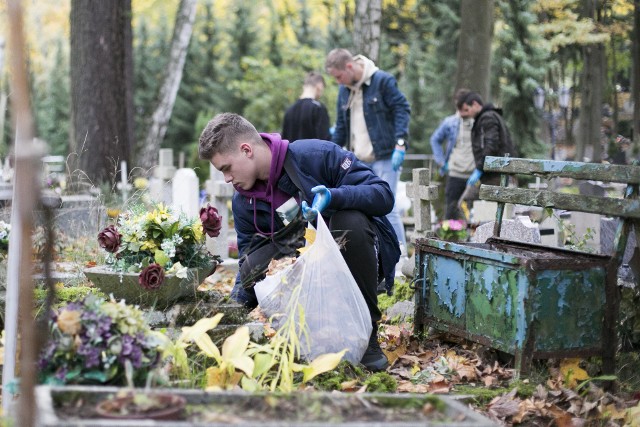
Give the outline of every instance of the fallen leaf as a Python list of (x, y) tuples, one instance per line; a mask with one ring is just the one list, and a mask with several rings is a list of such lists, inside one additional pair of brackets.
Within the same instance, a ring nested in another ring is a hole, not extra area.
[(560, 371), (562, 375), (565, 385), (570, 388), (576, 388), (578, 381), (582, 381), (586, 380), (590, 378), (587, 372), (583, 369), (579, 367), (579, 364), (582, 360), (578, 358), (571, 358), (567, 359), (563, 359), (560, 364)]
[(428, 391), (429, 393), (438, 394), (446, 394), (450, 392), (451, 388), (451, 383), (450, 383), (446, 381), (440, 381), (436, 382), (433, 382), (429, 383)]
[(504, 419), (508, 417), (514, 416), (520, 412), (519, 406), (521, 401), (515, 397), (517, 390), (515, 387), (514, 389), (505, 395), (494, 398), (488, 407), (488, 412), (497, 417)]

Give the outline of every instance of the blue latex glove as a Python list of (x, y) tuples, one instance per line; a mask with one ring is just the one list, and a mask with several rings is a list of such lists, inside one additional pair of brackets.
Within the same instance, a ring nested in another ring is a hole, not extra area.
[(475, 168), (468, 180), (467, 183), (468, 186), (478, 185), (483, 172)]
[(445, 176), (448, 172), (448, 163), (446, 163), (440, 168), (439, 172), (440, 176)]
[(392, 154), (391, 161), (393, 170), (396, 171), (401, 167), (404, 160), (405, 154), (405, 150), (403, 150), (395, 149)]
[(309, 207), (306, 201), (303, 201), (301, 205), (302, 211), (304, 217), (307, 221), (311, 221), (315, 219), (329, 204), (331, 200), (331, 195), (330, 190), (323, 185), (318, 186), (314, 187), (310, 190), (315, 194), (311, 207)]

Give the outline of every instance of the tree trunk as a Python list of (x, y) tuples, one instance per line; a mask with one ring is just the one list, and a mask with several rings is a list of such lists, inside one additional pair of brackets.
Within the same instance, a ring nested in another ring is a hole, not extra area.
[(491, 99), (490, 86), (491, 50), (494, 21), (494, 0), (461, 0), (461, 9), (460, 32), (457, 59), (456, 88), (465, 87), (478, 92), (486, 100)]
[[(605, 48), (602, 43), (585, 45), (583, 49), (583, 69), (581, 79), (581, 99), (579, 119), (578, 139), (576, 145), (576, 155), (575, 160), (582, 161), (585, 156), (586, 147), (591, 146), (593, 150), (590, 161), (598, 163), (602, 161), (601, 134), (603, 87), (605, 79), (604, 72)], [(598, 5), (592, 0), (583, 0), (583, 17), (591, 19), (596, 23), (597, 9)]]
[(148, 170), (157, 164), (160, 146), (165, 136), (182, 78), (184, 65), (193, 29), (197, 0), (181, 0), (175, 23), (170, 52), (170, 58), (164, 81), (160, 91), (159, 101), (153, 114), (149, 128), (137, 162), (138, 166)]
[(379, 58), (379, 54), (381, 30), (381, 24), (382, 4), (381, 0), (356, 0), (356, 12), (354, 18), (354, 28), (353, 37), (355, 50), (354, 54), (362, 54), (377, 63)]
[(633, 144), (634, 148), (633, 153), (635, 158), (640, 152), (640, 42), (637, 40), (640, 40), (640, 0), (634, 0), (634, 36), (632, 39), (632, 68), (633, 72), (632, 79), (632, 89), (631, 100), (634, 106), (633, 115)]
[(72, 120), (72, 149), (78, 158), (78, 167), (81, 173), (93, 183), (113, 182), (121, 160), (130, 161), (130, 148), (134, 139), (132, 38), (131, 17), (131, 0), (116, 1), (90, 0), (72, 0), (70, 18), (70, 64)]

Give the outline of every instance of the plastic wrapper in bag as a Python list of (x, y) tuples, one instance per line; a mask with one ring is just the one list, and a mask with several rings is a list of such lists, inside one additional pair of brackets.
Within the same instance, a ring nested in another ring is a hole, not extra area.
[[(302, 307), (308, 334), (300, 332), (301, 352), (304, 358), (311, 360), (322, 354), (337, 352), (348, 348), (345, 359), (355, 364), (359, 363), (368, 345), (372, 327), (371, 317), (366, 303), (339, 249), (322, 217), (318, 215), (316, 241), (290, 266), (256, 284), (255, 289), (259, 304), (267, 316), (271, 318), (273, 327), (277, 329), (291, 312), (300, 317), (298, 306)], [(295, 320), (299, 325), (299, 317)], [(295, 289), (300, 285), (299, 292)]]

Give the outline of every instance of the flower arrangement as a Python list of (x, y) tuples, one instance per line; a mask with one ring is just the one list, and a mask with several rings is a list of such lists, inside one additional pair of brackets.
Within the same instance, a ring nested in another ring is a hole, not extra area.
[(129, 362), (134, 369), (134, 384), (143, 385), (149, 372), (158, 366), (161, 360), (161, 355), (169, 341), (162, 333), (152, 331), (145, 322), (139, 309), (121, 302), (107, 301), (94, 295), (88, 295), (85, 299), (70, 303), (53, 312), (49, 320), (50, 340), (42, 352), (39, 361), (41, 381), (48, 384), (105, 384), (122, 385), (126, 384), (125, 365)]
[(9, 235), (11, 230), (11, 226), (10, 224), (3, 221), (0, 221), (0, 250), (5, 251), (9, 250), (8, 249), (9, 241)]
[(206, 250), (204, 233), (211, 237), (218, 237), (222, 226), (222, 218), (215, 207), (208, 205), (201, 209), (199, 218), (188, 218), (183, 214), (176, 215), (166, 206), (158, 205), (149, 213), (144, 206), (138, 205), (118, 216), (116, 225), (110, 225), (100, 232), (98, 236), (99, 245), (109, 253), (105, 263), (115, 271), (123, 273), (139, 273), (138, 282), (144, 289), (156, 289), (161, 286), (166, 274), (173, 274), (181, 278), (186, 278), (188, 269), (211, 266), (212, 257)]
[(442, 239), (446, 240), (457, 241), (462, 241), (466, 240), (467, 236), (467, 223), (463, 220), (449, 219), (451, 220), (445, 220), (441, 222), (436, 230), (436, 235)]

